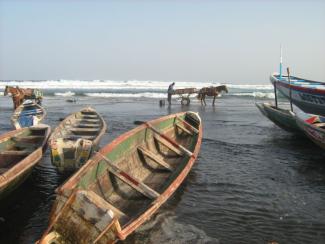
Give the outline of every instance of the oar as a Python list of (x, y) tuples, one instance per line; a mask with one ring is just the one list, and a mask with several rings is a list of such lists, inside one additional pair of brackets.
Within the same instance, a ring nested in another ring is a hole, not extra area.
[(290, 74), (289, 67), (287, 67), (287, 72), (289, 84), (289, 93), (290, 103), (291, 111), (293, 112), (292, 97), (292, 90), (291, 85)]
[(274, 83), (274, 87), (275, 99), (275, 105), (277, 109), (278, 107), (278, 103), (277, 96), (276, 83), (277, 82), (275, 79)]

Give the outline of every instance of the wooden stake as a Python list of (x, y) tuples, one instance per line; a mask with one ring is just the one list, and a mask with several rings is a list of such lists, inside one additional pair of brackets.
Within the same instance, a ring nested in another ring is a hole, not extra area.
[(292, 97), (292, 90), (291, 85), (290, 74), (289, 67), (287, 67), (287, 72), (289, 84), (289, 91), (290, 105), (291, 111), (293, 112)]

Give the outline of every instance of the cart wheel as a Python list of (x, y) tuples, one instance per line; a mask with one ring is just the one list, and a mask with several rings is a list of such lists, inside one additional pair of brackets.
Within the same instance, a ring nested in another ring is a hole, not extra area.
[(186, 105), (187, 107), (190, 103), (190, 99), (187, 97), (182, 97), (181, 104), (182, 105)]

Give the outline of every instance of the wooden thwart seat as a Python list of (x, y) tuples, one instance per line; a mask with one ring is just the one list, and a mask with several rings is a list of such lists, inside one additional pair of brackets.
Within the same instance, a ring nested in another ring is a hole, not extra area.
[(166, 162), (162, 159), (161, 159), (158, 157), (152, 152), (148, 150), (141, 146), (139, 146), (138, 149), (142, 154), (148, 157), (161, 166), (165, 169), (170, 170), (168, 171), (173, 171), (173, 168)]
[(94, 119), (98, 118), (98, 115), (94, 114), (95, 115), (91, 115), (87, 114), (88, 115), (83, 114), (82, 117), (82, 118), (89, 119)]
[(102, 128), (85, 128), (76, 127), (72, 128), (69, 128), (69, 131), (76, 132), (96, 132), (100, 130)]
[(192, 136), (193, 134), (194, 133), (190, 131), (180, 124), (179, 123), (175, 123), (175, 126), (179, 128), (186, 133), (187, 133), (187, 134)]
[(62, 139), (71, 140), (76, 140), (81, 138), (83, 139), (92, 140), (96, 138), (96, 136), (92, 136), (80, 135), (70, 135), (62, 137)]
[(152, 136), (160, 143), (166, 147), (170, 150), (177, 154), (179, 156), (183, 156), (183, 152), (177, 148), (172, 145), (172, 144), (165, 140), (162, 140), (162, 138), (156, 135)]
[(13, 150), (9, 150), (7, 151), (2, 151), (1, 150), (0, 155), (13, 156), (26, 156), (32, 153), (34, 151), (26, 150), (19, 151)]
[(182, 119), (177, 116), (176, 115), (176, 119), (182, 122), (187, 126), (190, 127), (193, 132), (197, 134), (199, 133), (199, 130), (194, 127), (194, 126), (190, 124), (186, 121)]
[[(177, 152), (176, 151), (175, 149), (179, 149), (183, 152), (187, 154), (187, 155), (191, 157), (194, 154), (191, 152), (183, 146), (178, 143), (171, 138), (170, 138), (166, 135), (162, 133), (150, 124), (148, 123), (145, 124), (148, 126), (149, 130), (150, 129), (162, 138), (167, 142), (172, 145), (174, 146), (174, 147), (173, 151)], [(164, 142), (163, 140), (159, 140), (156, 136), (154, 136), (156, 139), (157, 140), (163, 144), (164, 144)], [(167, 147), (168, 147), (166, 142), (165, 145)], [(171, 147), (170, 149), (172, 150)]]
[(32, 135), (34, 136), (16, 136), (12, 137), (12, 140), (17, 141), (22, 141), (31, 140), (38, 139), (42, 139), (45, 137), (43, 136), (38, 136), (34, 135), (36, 136)]
[(127, 173), (123, 171), (120, 169), (106, 157), (100, 153), (96, 153), (107, 163), (108, 167), (108, 171), (115, 175), (116, 176), (121, 180), (145, 196), (151, 199), (155, 199), (160, 196), (160, 194), (142, 182), (140, 182), (136, 179)]
[(100, 119), (88, 119), (82, 118), (79, 118), (75, 119), (75, 121), (82, 122), (100, 122)]

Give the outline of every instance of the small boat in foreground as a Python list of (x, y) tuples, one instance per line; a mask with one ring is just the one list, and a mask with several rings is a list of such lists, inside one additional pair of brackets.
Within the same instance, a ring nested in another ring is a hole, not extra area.
[(51, 130), (49, 126), (45, 125), (38, 125), (36, 126), (30, 127), (12, 131), (0, 136), (0, 198), (3, 198), (20, 185), (29, 175), (34, 167), (42, 157)]
[(43, 244), (56, 243), (113, 243), (119, 240), (123, 240), (153, 215), (156, 210), (172, 195), (183, 181), (191, 169), (199, 153), (202, 137), (202, 124), (199, 115), (190, 111), (167, 116), (145, 123), (122, 135), (103, 148), (97, 153), (75, 174), (62, 186), (57, 189), (57, 197), (51, 213), (49, 226), (39, 242)]
[(51, 136), (49, 142), (51, 150), (51, 156), (52, 164), (58, 167), (59, 171), (70, 171), (78, 169), (89, 159), (93, 151), (97, 150), (98, 145), (107, 128), (105, 121), (94, 109), (88, 107), (70, 115), (61, 122), (58, 127), (56, 127)]
[(321, 116), (316, 115), (307, 119), (303, 119), (297, 116), (297, 124), (306, 135), (309, 138), (316, 144), (322, 148), (325, 149), (325, 117), (321, 117)]
[(30, 100), (27, 100), (21, 104), (14, 112), (11, 118), (12, 123), (15, 128), (18, 129), (26, 127), (38, 125), (45, 117), (46, 116), (46, 112), (44, 108), (36, 103)]
[[(290, 100), (290, 96), (293, 104), (294, 104), (306, 113), (311, 114), (315, 114), (325, 116), (325, 82), (320, 82), (308, 80), (292, 76), (285, 76), (275, 73), (270, 76), (271, 83), (276, 86), (276, 89), (280, 91), (286, 98)], [(291, 91), (291, 97), (290, 94), (290, 89)]]
[(277, 107), (269, 103), (261, 103), (257, 104), (256, 102), (256, 105), (263, 115), (267, 117), (269, 119), (275, 124), (279, 127), (289, 132), (301, 134), (301, 130), (298, 126), (296, 122), (295, 113), (294, 113), (290, 110)]

